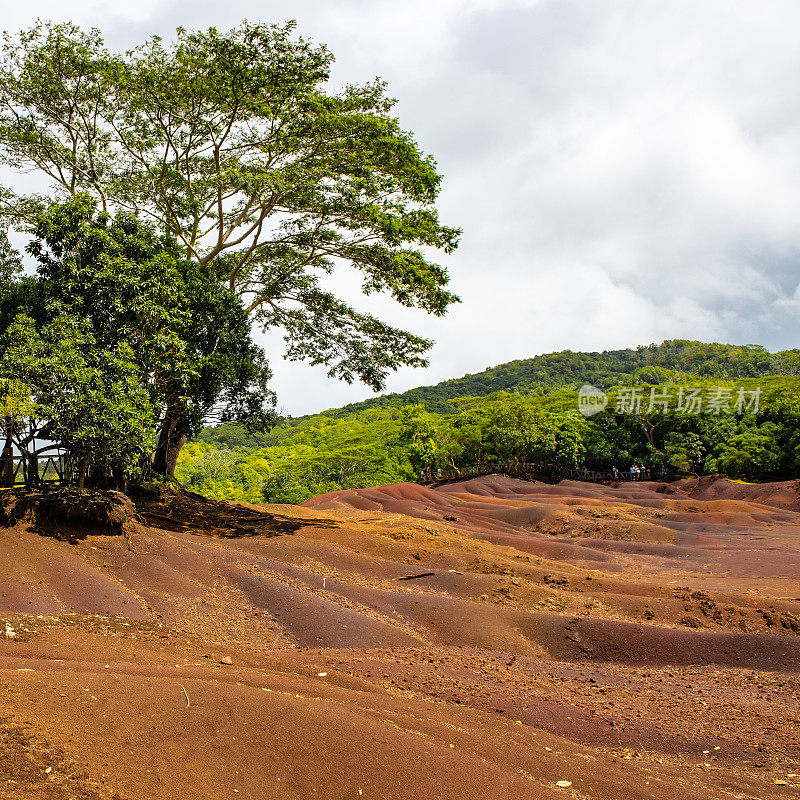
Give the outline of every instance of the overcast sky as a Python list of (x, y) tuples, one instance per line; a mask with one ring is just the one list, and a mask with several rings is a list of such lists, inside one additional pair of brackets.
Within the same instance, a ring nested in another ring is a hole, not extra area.
[[(464, 229), (460, 249), (444, 259), (462, 303), (441, 320), (398, 309), (388, 302), (369, 305), (388, 319), (436, 340), (427, 370), (403, 370), (390, 379), (388, 390), (399, 391), (556, 349), (601, 350), (681, 338), (763, 344), (772, 349), (796, 347), (800, 305), (800, 4), (793, 0), (517, 0), (185, 0), (26, 0), (0, 0), (2, 26), (12, 31), (45, 17), (101, 27), (110, 47), (127, 48), (153, 32), (168, 38), (176, 26), (228, 28), (243, 20), (277, 22), (297, 18), (300, 34), (328, 44), (336, 57), (334, 83), (363, 82), (378, 74), (388, 82), (402, 123), (437, 160), (445, 178), (439, 206), (444, 222)], [(370, 390), (329, 380), (324, 369), (282, 362), (280, 335), (265, 340), (282, 409), (296, 415), (366, 398)], [(341, 286), (354, 298), (360, 282), (342, 275)]]

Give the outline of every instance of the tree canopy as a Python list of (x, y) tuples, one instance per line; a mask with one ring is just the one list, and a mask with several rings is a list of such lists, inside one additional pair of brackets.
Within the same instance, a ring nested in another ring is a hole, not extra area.
[[(338, 94), (324, 91), (333, 57), (327, 49), (294, 36), (294, 23), (282, 26), (244, 23), (228, 32), (179, 30), (169, 46), (156, 36), (124, 55), (107, 51), (98, 30), (83, 31), (71, 24), (41, 23), (5, 41), (0, 73), (0, 150), (10, 166), (42, 171), (60, 194), (89, 193), (107, 210), (128, 209), (163, 226), (189, 260), (206, 267), (246, 301), (247, 308), (263, 326), (284, 328), (290, 357), (328, 364), (332, 375), (380, 388), (388, 370), (401, 363), (420, 365), (430, 342), (361, 313), (326, 288), (323, 278), (342, 262), (362, 272), (364, 292), (388, 291), (399, 303), (441, 315), (456, 298), (446, 288), (447, 272), (427, 259), (421, 248), (439, 248), (449, 253), (457, 246), (458, 230), (440, 224), (434, 203), (442, 181), (434, 163), (391, 115), (393, 104), (382, 81), (347, 86)], [(30, 220), (42, 200), (6, 192), (5, 209), (12, 220)]]
[[(97, 213), (94, 200), (82, 194), (63, 204), (50, 205), (32, 228), (35, 237), (27, 249), (37, 263), (37, 272), (10, 284), (0, 296), (0, 327), (5, 333), (0, 358), (0, 376), (24, 381), (36, 410), (23, 427), (10, 421), (11, 437), (23, 453), (37, 436), (57, 440), (79, 465), (79, 483), (90, 466), (97, 476), (131, 473), (133, 465), (157, 447), (156, 435), (170, 409), (184, 426), (180, 433), (188, 438), (209, 420), (234, 421), (248, 428), (272, 423), (274, 398), (267, 386), (270, 373), (262, 352), (251, 340), (248, 318), (235, 294), (211, 278), (202, 266), (184, 259), (173, 241), (128, 213)], [(90, 426), (96, 433), (80, 445), (80, 432)], [(99, 443), (103, 430), (108, 443)]]
[(345, 406), (338, 413), (345, 413), (378, 406), (416, 404), (422, 403), (431, 411), (448, 412), (451, 401), (462, 397), (485, 396), (500, 391), (537, 395), (562, 387), (578, 388), (586, 382), (604, 390), (621, 385), (633, 386), (675, 384), (685, 383), (693, 376), (719, 379), (725, 381), (771, 375), (800, 376), (800, 350), (794, 349), (772, 353), (760, 345), (737, 345), (686, 340), (667, 340), (661, 343), (601, 352), (576, 352), (568, 350), (534, 356), (497, 365), (481, 372), (447, 380), (432, 386), (421, 386), (403, 393), (381, 396)]
[[(610, 390), (608, 409), (586, 419), (578, 413), (578, 391), (569, 388), (547, 389), (535, 394), (496, 392), (483, 397), (469, 396), (451, 399), (444, 411), (431, 411), (421, 404), (398, 406), (388, 397), (383, 405), (358, 410), (335, 409), (313, 416), (283, 420), (268, 433), (249, 434), (234, 424), (205, 429), (184, 452), (176, 474), (185, 484), (214, 497), (256, 501), (296, 502), (327, 491), (419, 479), (420, 472), (487, 470), (522, 470), (541, 478), (556, 479), (581, 468), (606, 472), (627, 470), (634, 464), (650, 469), (654, 475), (699, 475), (720, 473), (739, 480), (783, 480), (800, 475), (800, 384), (794, 376), (772, 376), (725, 381), (692, 377), (689, 382), (709, 395), (717, 391), (760, 393), (760, 407), (707, 410), (694, 414), (643, 408), (638, 415), (616, 410), (623, 396), (631, 394), (630, 385)], [(658, 394), (675, 386), (659, 385), (646, 388)]]
[[(129, 344), (121, 341), (108, 348), (98, 347), (89, 326), (65, 315), (59, 315), (38, 330), (32, 318), (19, 314), (8, 328), (1, 342), (0, 374), (18, 376), (13, 380), (1, 379), (7, 407), (2, 426), (7, 439), (15, 443), (24, 457), (38, 454), (37, 439), (55, 440), (71, 454), (67, 469), (75, 483), (82, 487), (90, 469), (101, 485), (122, 484), (126, 475), (136, 472), (139, 462), (151, 448), (155, 431), (156, 411), (139, 379), (135, 355)], [(38, 477), (37, 470), (31, 470), (26, 457), (26, 482), (36, 485)], [(12, 399), (17, 401), (13, 408), (7, 405)]]
[[(159, 268), (183, 264), (183, 283), (196, 299), (205, 290), (209, 304), (221, 303), (220, 286), (236, 297), (248, 321), (284, 331), (287, 358), (327, 365), (331, 376), (381, 389), (388, 372), (402, 365), (422, 366), (432, 342), (363, 312), (332, 290), (334, 269), (347, 266), (361, 273), (363, 293), (386, 292), (400, 304), (440, 316), (458, 298), (447, 289), (448, 274), (428, 256), (433, 251), (453, 252), (460, 232), (441, 223), (434, 204), (442, 182), (434, 161), (392, 115), (394, 103), (379, 80), (330, 92), (327, 85), (333, 57), (326, 47), (297, 37), (293, 25), (242, 24), (228, 32), (179, 30), (171, 43), (154, 36), (125, 54), (109, 51), (98, 30), (83, 30), (73, 24), (41, 22), (17, 35), (6, 35), (0, 56), (0, 161), (15, 169), (37, 171), (50, 181), (49, 195), (24, 195), (7, 187), (0, 192), (1, 215), (16, 229), (33, 230), (59, 260), (57, 236), (71, 237), (63, 225), (54, 233), (50, 203), (72, 198), (84, 207), (89, 198), (119, 226), (149, 224), (169, 246)], [(216, 382), (189, 360), (172, 359), (155, 467), (169, 474), (182, 444), (222, 393), (226, 409), (255, 410), (240, 391), (256, 374), (233, 376), (226, 366), (223, 383)], [(155, 364), (172, 334), (189, 346), (191, 322), (177, 317), (149, 320), (159, 333), (147, 340)], [(214, 334), (206, 328), (194, 332), (197, 348), (209, 337), (242, 336), (243, 326), (228, 300), (229, 315), (217, 316)], [(119, 302), (140, 310), (160, 283), (154, 261), (153, 284), (144, 286), (142, 298), (120, 289)], [(8, 268), (0, 239), (0, 271)], [(42, 278), (53, 265), (44, 259)], [(163, 369), (151, 381), (165, 381)], [(254, 361), (250, 351), (239, 362)]]

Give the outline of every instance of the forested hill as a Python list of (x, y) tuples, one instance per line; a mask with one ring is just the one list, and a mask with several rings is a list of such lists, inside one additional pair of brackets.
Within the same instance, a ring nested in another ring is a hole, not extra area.
[[(251, 434), (232, 424), (205, 429), (183, 449), (176, 477), (185, 485), (207, 496), (256, 502), (298, 502), (325, 492), (413, 480), (421, 468), (472, 468), (479, 463), (532, 463), (554, 472), (584, 467), (593, 470), (627, 469), (634, 464), (681, 474), (723, 474), (739, 480), (783, 480), (800, 476), (800, 349), (772, 354), (762, 347), (670, 341), (657, 345), (598, 353), (560, 352), (504, 364), (477, 374), (304, 417), (285, 419), (269, 432)], [(644, 410), (645, 420), (623, 409), (620, 392), (633, 385), (648, 385), (658, 397), (672, 398), (666, 405)], [(578, 388), (585, 382), (610, 391), (609, 407), (585, 420), (580, 414)], [(690, 408), (679, 408), (679, 387), (691, 387), (697, 402)]]
[(577, 388), (586, 382), (604, 390), (619, 385), (666, 383), (680, 373), (708, 378), (732, 379), (760, 377), (766, 375), (800, 375), (800, 350), (795, 349), (773, 353), (758, 345), (735, 345), (684, 340), (667, 340), (658, 345), (654, 344), (627, 349), (592, 352), (561, 351), (513, 361), (431, 386), (422, 386), (400, 394), (387, 394), (325, 412), (329, 416), (338, 416), (375, 407), (399, 406), (414, 403), (423, 403), (431, 411), (445, 412), (449, 409), (448, 400), (466, 396), (485, 396), (500, 390), (529, 394), (560, 387)]

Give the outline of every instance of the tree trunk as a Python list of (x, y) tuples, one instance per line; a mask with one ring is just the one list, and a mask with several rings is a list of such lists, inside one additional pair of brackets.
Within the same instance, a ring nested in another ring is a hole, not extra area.
[(180, 452), (182, 448), (188, 440), (186, 420), (182, 415), (167, 413), (160, 430), (152, 467), (152, 471), (170, 478), (174, 477), (175, 470)]
[(76, 479), (77, 487), (83, 489), (85, 486), (88, 464), (89, 460), (88, 457), (84, 456), (79, 463)]
[(34, 488), (38, 486), (40, 482), (39, 479), (39, 468), (38, 457), (36, 453), (31, 453), (27, 455), (28, 470), (27, 473), (27, 488)]
[(14, 483), (14, 466), (13, 449), (10, 436), (9, 436), (2, 450), (2, 457), (0, 457), (0, 486), (5, 487), (12, 487)]
[(6, 432), (5, 442), (3, 446), (2, 455), (0, 462), (0, 486), (5, 488), (14, 486), (14, 468), (12, 424), (12, 420), (7, 417), (4, 421)]

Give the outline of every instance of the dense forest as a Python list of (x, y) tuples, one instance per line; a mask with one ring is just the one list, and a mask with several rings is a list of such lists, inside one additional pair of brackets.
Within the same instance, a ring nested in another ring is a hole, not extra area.
[[(738, 479), (763, 480), (797, 476), (800, 456), (800, 353), (796, 350), (773, 354), (760, 347), (672, 341), (646, 347), (603, 353), (557, 353), (501, 365), (483, 373), (302, 418), (282, 420), (270, 433), (253, 435), (232, 424), (206, 429), (185, 450), (175, 475), (194, 490), (216, 497), (254, 501), (299, 502), (321, 492), (413, 479), (426, 467), (467, 470), (483, 464), (533, 465), (542, 477), (555, 478), (577, 468), (627, 470), (632, 465), (670, 474), (722, 473)], [(585, 418), (579, 411), (579, 389), (585, 382), (608, 391), (605, 409)], [(454, 395), (465, 386), (473, 387), (474, 394)]]

